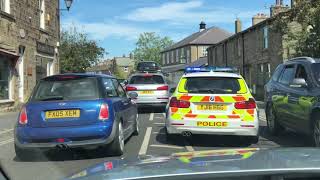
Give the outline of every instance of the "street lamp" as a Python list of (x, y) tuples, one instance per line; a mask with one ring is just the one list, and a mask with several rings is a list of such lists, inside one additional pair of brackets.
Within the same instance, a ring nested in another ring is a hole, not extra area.
[(73, 2), (73, 0), (65, 0), (65, 2), (68, 12)]

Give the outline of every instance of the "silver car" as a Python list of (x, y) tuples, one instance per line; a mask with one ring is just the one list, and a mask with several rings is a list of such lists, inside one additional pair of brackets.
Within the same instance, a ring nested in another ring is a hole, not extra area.
[(165, 107), (168, 102), (169, 97), (169, 93), (168, 91), (169, 87), (165, 80), (163, 74), (159, 73), (137, 73), (130, 76), (129, 79), (128, 83), (126, 87), (127, 92), (133, 92), (131, 91), (138, 93), (138, 98), (137, 96), (136, 103), (140, 106), (138, 107), (145, 106), (154, 106)]

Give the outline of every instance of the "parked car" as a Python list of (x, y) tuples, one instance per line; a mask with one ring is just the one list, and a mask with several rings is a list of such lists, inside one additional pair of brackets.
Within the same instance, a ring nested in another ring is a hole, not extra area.
[(161, 72), (161, 69), (159, 64), (153, 61), (142, 61), (138, 63), (137, 66), (137, 70), (141, 72), (145, 71), (148, 72)]
[(320, 67), (320, 60), (318, 59), (306, 57), (298, 57), (290, 60), (278, 66), (275, 71), (271, 79), (265, 87), (265, 93), (266, 111), (268, 128), (273, 135), (275, 135), (285, 128), (287, 128), (309, 135), (311, 140), (316, 146), (320, 146)]
[(169, 97), (169, 93), (168, 91), (169, 87), (165, 80), (163, 74), (159, 73), (136, 73), (129, 77), (129, 79), (128, 83), (126, 87), (127, 92), (136, 92), (138, 95), (136, 101), (139, 107), (145, 106), (149, 107), (150, 106), (154, 107), (156, 106), (161, 107), (165, 107), (168, 102)]
[(106, 154), (121, 155), (124, 150), (124, 141), (132, 134), (139, 134), (139, 127), (137, 109), (137, 105), (131, 102), (131, 98), (136, 98), (138, 93), (130, 92), (128, 97), (125, 91), (116, 79), (110, 76), (106, 75), (72, 74), (66, 74), (47, 77), (41, 80), (36, 87), (30, 99), (22, 109), (15, 127), (14, 140), (15, 151), (18, 159), (27, 159), (32, 158), (35, 153), (40, 150), (48, 150), (56, 148), (72, 148), (77, 147), (90, 149), (100, 147), (105, 148)]

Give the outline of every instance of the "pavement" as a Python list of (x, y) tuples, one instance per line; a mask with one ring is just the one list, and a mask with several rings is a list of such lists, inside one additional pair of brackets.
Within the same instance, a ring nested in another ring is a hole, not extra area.
[[(11, 179), (20, 180), (31, 179), (35, 180), (40, 179), (52, 180), (50, 179), (60, 179), (73, 174), (98, 163), (117, 158), (135, 159), (139, 156), (149, 155), (158, 156), (166, 156), (176, 152), (196, 151), (207, 150), (223, 149), (239, 147), (247, 147), (240, 143), (236, 137), (212, 136), (198, 136), (188, 140), (183, 138), (176, 141), (167, 141), (164, 132), (164, 113), (159, 111), (154, 111), (150, 109), (139, 113), (140, 128), (141, 130), (140, 135), (131, 137), (126, 143), (124, 156), (120, 157), (107, 157), (104, 152), (94, 151), (90, 152), (84, 151), (75, 151), (71, 150), (63, 151), (54, 151), (47, 154), (39, 154), (37, 158), (30, 162), (22, 162), (17, 159), (15, 155), (13, 141), (13, 128), (19, 113), (0, 113), (0, 161), (4, 169)], [(303, 147), (310, 146), (305, 136), (296, 134), (289, 131), (282, 132), (278, 137), (274, 137), (269, 134), (266, 128), (266, 122), (264, 110), (261, 109), (259, 114), (260, 116), (260, 139), (258, 143), (248, 147), (270, 148), (287, 147)]]

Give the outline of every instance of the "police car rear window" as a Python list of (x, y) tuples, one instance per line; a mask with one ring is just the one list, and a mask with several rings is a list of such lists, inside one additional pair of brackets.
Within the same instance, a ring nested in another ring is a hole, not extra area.
[(246, 87), (239, 83), (243, 80), (241, 79), (235, 78), (215, 77), (194, 77), (190, 78), (186, 78), (186, 80), (184, 88), (188, 93), (203, 94), (237, 94), (246, 93)]
[(129, 84), (165, 84), (164, 78), (162, 76), (158, 75), (136, 75), (138, 76), (133, 76), (130, 80)]

